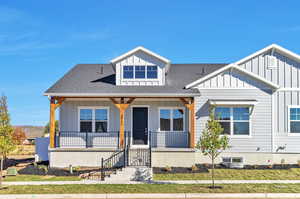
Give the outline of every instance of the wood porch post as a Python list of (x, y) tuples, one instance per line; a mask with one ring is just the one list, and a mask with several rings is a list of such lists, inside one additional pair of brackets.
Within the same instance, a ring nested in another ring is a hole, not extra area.
[(119, 146), (122, 150), (125, 146), (125, 141), (124, 143), (125, 137), (125, 129), (124, 125), (125, 121), (125, 112), (129, 105), (133, 102), (135, 98), (130, 98), (125, 104), (124, 100), (124, 97), (122, 97), (119, 104), (116, 99), (112, 98), (109, 99), (113, 102), (113, 103), (119, 110), (120, 125), (119, 130), (120, 128), (119, 137)]
[(61, 98), (51, 97), (50, 102), (50, 117), (49, 126), (50, 142), (50, 148), (55, 148), (55, 110), (63, 103), (64, 99), (65, 98)]
[(188, 108), (189, 112), (189, 130), (190, 135), (189, 138), (190, 148), (195, 148), (195, 107), (194, 98), (192, 98), (188, 101), (184, 98), (180, 98), (180, 99), (184, 105)]

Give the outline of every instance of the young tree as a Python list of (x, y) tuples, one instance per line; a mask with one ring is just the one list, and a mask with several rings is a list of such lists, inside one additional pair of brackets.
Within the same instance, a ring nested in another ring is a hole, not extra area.
[(0, 173), (0, 185), (2, 185), (2, 177), (3, 165), (4, 161), (7, 157), (9, 153), (13, 151), (15, 148), (15, 144), (13, 140), (13, 128), (10, 124), (10, 119), (8, 111), (7, 101), (7, 97), (5, 95), (1, 95), (3, 96), (0, 99), (0, 154), (1, 158)]
[(23, 144), (24, 140), (25, 142), (26, 136), (26, 135), (24, 131), (21, 127), (18, 127), (14, 128), (14, 129), (12, 137), (13, 135), (13, 139), (17, 145), (19, 145)]
[(197, 148), (201, 150), (204, 155), (207, 156), (211, 159), (212, 167), (211, 178), (212, 176), (212, 188), (215, 188), (214, 173), (215, 163), (215, 159), (220, 155), (222, 151), (228, 148), (229, 148), (229, 140), (227, 136), (222, 136), (223, 129), (219, 122), (214, 119), (214, 114), (212, 109), (210, 112), (210, 117), (206, 125), (206, 127), (202, 132), (200, 139), (197, 145)]
[[(44, 135), (51, 133), (50, 132), (50, 126), (49, 121), (44, 128)], [(59, 122), (57, 119), (55, 122), (55, 132), (58, 132), (59, 130)]]

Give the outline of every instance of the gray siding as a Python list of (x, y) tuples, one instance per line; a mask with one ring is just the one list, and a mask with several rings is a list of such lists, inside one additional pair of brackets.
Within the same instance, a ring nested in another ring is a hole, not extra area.
[(209, 105), (207, 101), (210, 99), (254, 99), (258, 101), (258, 103), (254, 108), (253, 112), (251, 116), (251, 124), (252, 130), (250, 138), (238, 138), (230, 137), (230, 145), (233, 147), (227, 151), (234, 152), (271, 152), (272, 144), (272, 117), (271, 92), (267, 90), (253, 89), (249, 89), (245, 90), (241, 89), (212, 89), (202, 90), (200, 89), (201, 96), (196, 98), (196, 128), (197, 136), (196, 140), (198, 141), (200, 137), (202, 129), (204, 129), (209, 116)]
[(264, 53), (253, 58), (245, 62), (240, 64), (241, 67), (258, 75), (278, 85), (283, 88), (299, 88), (300, 84), (300, 63), (297, 62), (287, 57), (276, 52), (274, 52), (273, 56), (275, 56), (277, 60), (277, 68), (275, 69), (269, 69), (268, 66), (268, 60), (266, 55), (270, 55), (271, 51)]
[(300, 135), (298, 136), (292, 136), (288, 134), (288, 125), (289, 127), (288, 118), (288, 106), (291, 105), (300, 105), (300, 91), (279, 91), (281, 92), (276, 92), (274, 98), (276, 106), (275, 107), (275, 151), (283, 153), (287, 152), (298, 153), (300, 152)]

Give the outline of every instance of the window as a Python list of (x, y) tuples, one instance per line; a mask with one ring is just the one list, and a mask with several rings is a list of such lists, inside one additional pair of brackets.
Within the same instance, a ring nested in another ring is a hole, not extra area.
[(108, 130), (108, 108), (79, 108), (79, 120), (80, 118), (79, 125), (79, 131), (82, 132), (107, 132)]
[(145, 78), (145, 66), (135, 66), (135, 78)]
[(292, 106), (289, 109), (289, 132), (292, 133), (300, 133), (300, 107)]
[(160, 127), (160, 131), (183, 131), (184, 129), (184, 109), (180, 108), (162, 108), (159, 113)]
[(250, 116), (249, 107), (216, 107), (215, 110), (215, 118), (221, 125), (224, 130), (223, 133), (225, 135), (238, 135), (249, 136), (250, 134)]
[(92, 109), (80, 109), (80, 132), (92, 132)]
[(95, 132), (107, 132), (107, 124), (108, 120), (107, 115), (108, 115), (107, 110), (108, 109), (95, 109)]
[(157, 76), (157, 66), (147, 66), (147, 78), (152, 78), (153, 79), (157, 78), (158, 74)]
[(134, 77), (133, 73), (134, 75), (133, 70), (133, 66), (124, 66), (123, 69), (123, 78), (126, 79), (131, 79)]

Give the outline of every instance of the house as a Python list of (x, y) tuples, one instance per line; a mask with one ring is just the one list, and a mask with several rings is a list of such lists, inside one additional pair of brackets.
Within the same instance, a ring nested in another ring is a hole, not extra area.
[[(210, 114), (210, 110), (214, 110), (214, 114), (224, 129), (223, 133), (229, 136), (231, 148), (225, 151), (218, 160), (233, 158), (246, 164), (268, 164), (268, 162), (280, 163), (283, 158), (286, 163), (296, 163), (300, 158), (300, 56), (275, 44), (273, 44), (236, 62), (225, 64), (175, 64), (163, 57), (142, 47), (138, 47), (120, 56), (113, 59), (107, 64), (78, 64), (44, 93), (50, 100), (50, 140), (49, 153), (50, 167), (66, 167), (70, 165), (91, 166), (100, 166), (102, 158), (106, 159), (121, 151), (126, 151), (127, 156), (124, 164), (132, 165), (171, 166), (190, 166), (196, 163), (210, 162), (195, 147)], [(54, 132), (55, 110), (59, 108), (60, 132)]]

